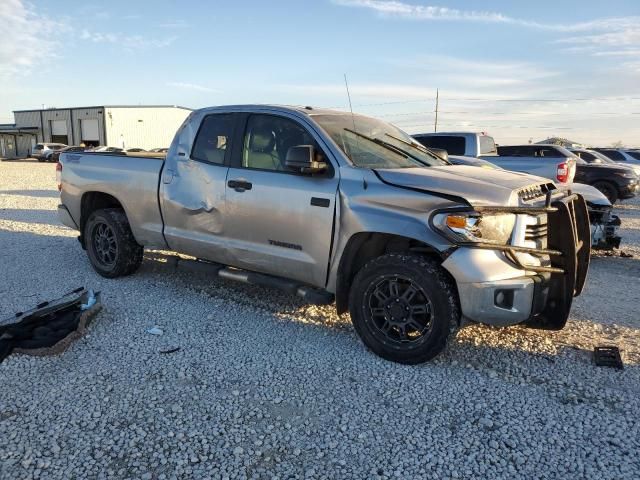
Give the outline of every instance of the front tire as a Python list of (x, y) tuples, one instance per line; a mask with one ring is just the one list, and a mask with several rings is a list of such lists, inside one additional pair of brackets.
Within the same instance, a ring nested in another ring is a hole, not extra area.
[(354, 328), (366, 346), (376, 354), (385, 359), (404, 364), (418, 364), (432, 359), (445, 348), (450, 331), (459, 325), (460, 313), (457, 289), (445, 270), (434, 261), (417, 255), (399, 254), (387, 254), (370, 261), (357, 273), (351, 286), (349, 308)]
[(137, 243), (132, 233), (127, 217), (122, 209), (114, 208), (95, 210), (89, 217), (84, 228), (84, 236), (87, 253), (92, 266), (97, 273), (106, 278), (114, 278), (131, 274), (137, 270), (142, 262), (143, 256), (143, 247)]

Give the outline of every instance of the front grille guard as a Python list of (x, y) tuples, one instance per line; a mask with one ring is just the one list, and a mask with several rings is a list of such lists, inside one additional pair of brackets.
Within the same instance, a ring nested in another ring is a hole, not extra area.
[[(487, 243), (467, 242), (458, 242), (459, 246), (502, 251), (521, 269), (540, 273), (548, 273), (562, 277), (563, 290), (572, 292), (572, 296), (578, 296), (583, 290), (590, 260), (591, 233), (586, 203), (581, 195), (568, 193), (563, 197), (552, 201), (551, 196), (552, 192), (548, 192), (545, 207), (509, 206), (485, 206), (473, 207), (476, 212), (527, 214), (533, 215), (547, 214), (547, 248), (545, 249)], [(544, 266), (524, 264), (519, 261), (515, 253), (528, 253), (534, 255), (548, 255), (551, 260), (551, 266)]]

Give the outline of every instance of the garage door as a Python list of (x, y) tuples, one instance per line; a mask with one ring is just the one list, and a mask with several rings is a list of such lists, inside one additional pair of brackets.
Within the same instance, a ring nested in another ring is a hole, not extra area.
[(67, 125), (66, 120), (50, 120), (51, 134), (51, 142), (59, 143), (64, 144), (68, 144)]
[(99, 142), (99, 132), (98, 119), (81, 119), (81, 127), (82, 141)]
[(67, 124), (66, 120), (55, 120), (51, 121), (51, 134), (57, 136), (66, 136), (67, 134)]

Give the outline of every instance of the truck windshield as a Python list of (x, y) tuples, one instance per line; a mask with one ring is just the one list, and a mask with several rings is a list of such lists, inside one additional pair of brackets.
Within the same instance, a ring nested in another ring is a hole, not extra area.
[(414, 140), (407, 134), (393, 125), (368, 117), (347, 113), (343, 114), (322, 114), (312, 115), (313, 120), (319, 124), (336, 143), (355, 166), (366, 168), (404, 168), (447, 165), (443, 161), (427, 152), (414, 149), (409, 153), (407, 143), (415, 144)]

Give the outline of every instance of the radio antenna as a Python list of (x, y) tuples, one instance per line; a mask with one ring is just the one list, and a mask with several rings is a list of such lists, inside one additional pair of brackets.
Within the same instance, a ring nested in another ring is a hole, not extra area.
[(439, 89), (437, 89), (436, 92), (435, 114), (434, 132), (437, 132), (438, 118), (439, 97)]
[(345, 74), (344, 72), (344, 80), (348, 98), (350, 110), (352, 118), (353, 128), (355, 132), (356, 130), (355, 119), (353, 111), (351, 99), (349, 89), (346, 72)]

